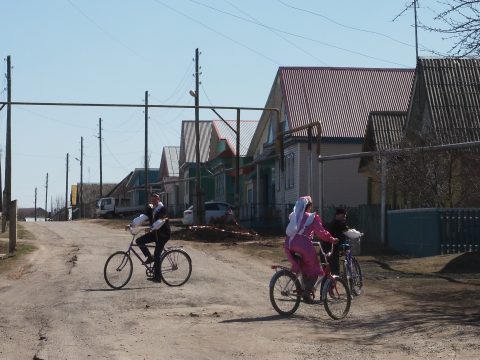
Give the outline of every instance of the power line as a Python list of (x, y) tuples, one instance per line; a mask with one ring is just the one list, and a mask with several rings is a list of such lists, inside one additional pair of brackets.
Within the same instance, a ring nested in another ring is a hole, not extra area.
[(119, 44), (133, 54), (142, 60), (146, 62), (150, 62), (149, 60), (140, 55), (135, 51), (125, 44), (120, 40), (114, 36), (112, 34), (102, 27), (94, 20), (89, 16), (70, 0), (66, 1), (79, 13), (84, 17), (98, 29), (109, 37), (110, 39)]
[(79, 128), (86, 129), (94, 131), (97, 130), (89, 127), (74, 124), (65, 122), (42, 114), (34, 111), (30, 110), (23, 106), (18, 106), (18, 108), (26, 112), (28, 112), (35, 115), (45, 119), (48, 120), (62, 124), (68, 126)]
[[(356, 51), (348, 49), (335, 45), (316, 39), (306, 36), (290, 32), (277, 28), (259, 23), (253, 21), (222, 10), (217, 9), (213, 7), (197, 2), (198, 5), (206, 7), (218, 12), (223, 13), (241, 20), (249, 22), (262, 27), (305, 40), (320, 44), (327, 47), (333, 48), (347, 52), (353, 54), (368, 58), (382, 62), (404, 67), (408, 67), (407, 65), (384, 59), (372, 56)], [(195, 2), (195, 0), (191, 0), (189, 1)], [(160, 0), (153, 0), (158, 2)]]
[(209, 26), (190, 16), (180, 11), (175, 9), (159, 0), (152, 0), (159, 4), (184, 17), (192, 21), (213, 32), (220, 36), (225, 38), (246, 49), (274, 63), (280, 67), (280, 62), (279, 62), (268, 56), (242, 43), (232, 38), (227, 35), (220, 32)]
[[(296, 48), (305, 54), (313, 58), (318, 61), (324, 65), (328, 65), (328, 64), (319, 58), (314, 55), (288, 39), (281, 35), (276, 31), (267, 27), (267, 29), (275, 35)], [(262, 23), (238, 7), (227, 0), (223, 0), (226, 2), (231, 6), (235, 8), (238, 11), (245, 15), (252, 20), (258, 25), (265, 27)], [(192, 0), (191, 0), (190, 1), (197, 3), (199, 2)]]
[(110, 148), (106, 142), (104, 142), (104, 144), (109, 152), (110, 154), (120, 167), (122, 169), (126, 172), (128, 172), (128, 170), (124, 168), (120, 161), (117, 158), (113, 153)]

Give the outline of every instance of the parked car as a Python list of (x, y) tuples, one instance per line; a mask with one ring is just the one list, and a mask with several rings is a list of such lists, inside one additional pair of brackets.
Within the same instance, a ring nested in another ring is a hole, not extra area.
[[(205, 223), (208, 224), (212, 218), (224, 216), (233, 216), (233, 206), (229, 204), (224, 202), (209, 201), (204, 203)], [(193, 215), (194, 209), (193, 205), (188, 208), (184, 213), (182, 221), (184, 225), (194, 225), (194, 219)]]

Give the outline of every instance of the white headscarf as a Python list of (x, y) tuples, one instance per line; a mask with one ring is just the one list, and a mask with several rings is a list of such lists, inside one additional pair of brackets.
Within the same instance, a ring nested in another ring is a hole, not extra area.
[(289, 217), (289, 223), (286, 230), (286, 235), (291, 238), (302, 231), (304, 227), (298, 229), (302, 219), (305, 212), (306, 206), (312, 202), (311, 197), (309, 196), (303, 196), (297, 200), (293, 210)]

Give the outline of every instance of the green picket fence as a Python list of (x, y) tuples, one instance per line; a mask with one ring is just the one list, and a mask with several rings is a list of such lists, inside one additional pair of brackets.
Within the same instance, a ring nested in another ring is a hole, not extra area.
[(441, 254), (465, 252), (476, 252), (480, 251), (480, 209), (443, 209), (439, 211), (440, 221), (440, 250)]

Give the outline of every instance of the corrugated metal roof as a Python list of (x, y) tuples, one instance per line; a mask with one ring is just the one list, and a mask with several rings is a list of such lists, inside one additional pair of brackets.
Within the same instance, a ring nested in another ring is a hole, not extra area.
[[(358, 68), (305, 67), (301, 68), (281, 67), (279, 71), (289, 122), (290, 129), (318, 121), (322, 124), (322, 136), (337, 138), (363, 138), (369, 113), (373, 111), (407, 111), (414, 73), (414, 69), (380, 69)], [(307, 136), (306, 131), (296, 133), (296, 136)]]
[(423, 75), (434, 128), (438, 139), (443, 143), (454, 143), (480, 140), (480, 59), (476, 58), (421, 58), (419, 62), (419, 72)]
[[(407, 116), (407, 112), (373, 112), (369, 114), (362, 151), (364, 152), (375, 151), (381, 151), (395, 149), (399, 149), (403, 137), (404, 127)], [(364, 172), (368, 171), (368, 167), (374, 157), (361, 157), (359, 165), (359, 172)]]
[[(196, 162), (196, 158), (195, 147), (196, 143), (195, 132), (195, 121), (182, 121), (181, 141), (180, 152), (180, 163), (192, 163)], [(199, 126), (200, 140), (199, 144), (200, 150), (200, 162), (205, 163), (208, 159), (211, 134), (211, 121), (199, 121)]]
[[(254, 134), (258, 124), (258, 121), (250, 120), (240, 120), (240, 156), (246, 156), (249, 146)], [(226, 140), (233, 154), (236, 155), (236, 133), (226, 124), (221, 120), (213, 120), (213, 126), (217, 133), (219, 138)], [(225, 120), (232, 128), (236, 130), (237, 124), (236, 120)]]
[(366, 144), (371, 138), (374, 146), (368, 149), (368, 151), (381, 151), (385, 150), (398, 149), (403, 138), (403, 130), (407, 114), (406, 112), (374, 112), (369, 115), (366, 134)]
[[(168, 175), (166, 176), (179, 176), (179, 162), (180, 146), (165, 146), (163, 149), (164, 156), (162, 156), (162, 161), (166, 162), (165, 163), (164, 167), (165, 165)], [(160, 167), (162, 170), (162, 163)]]

